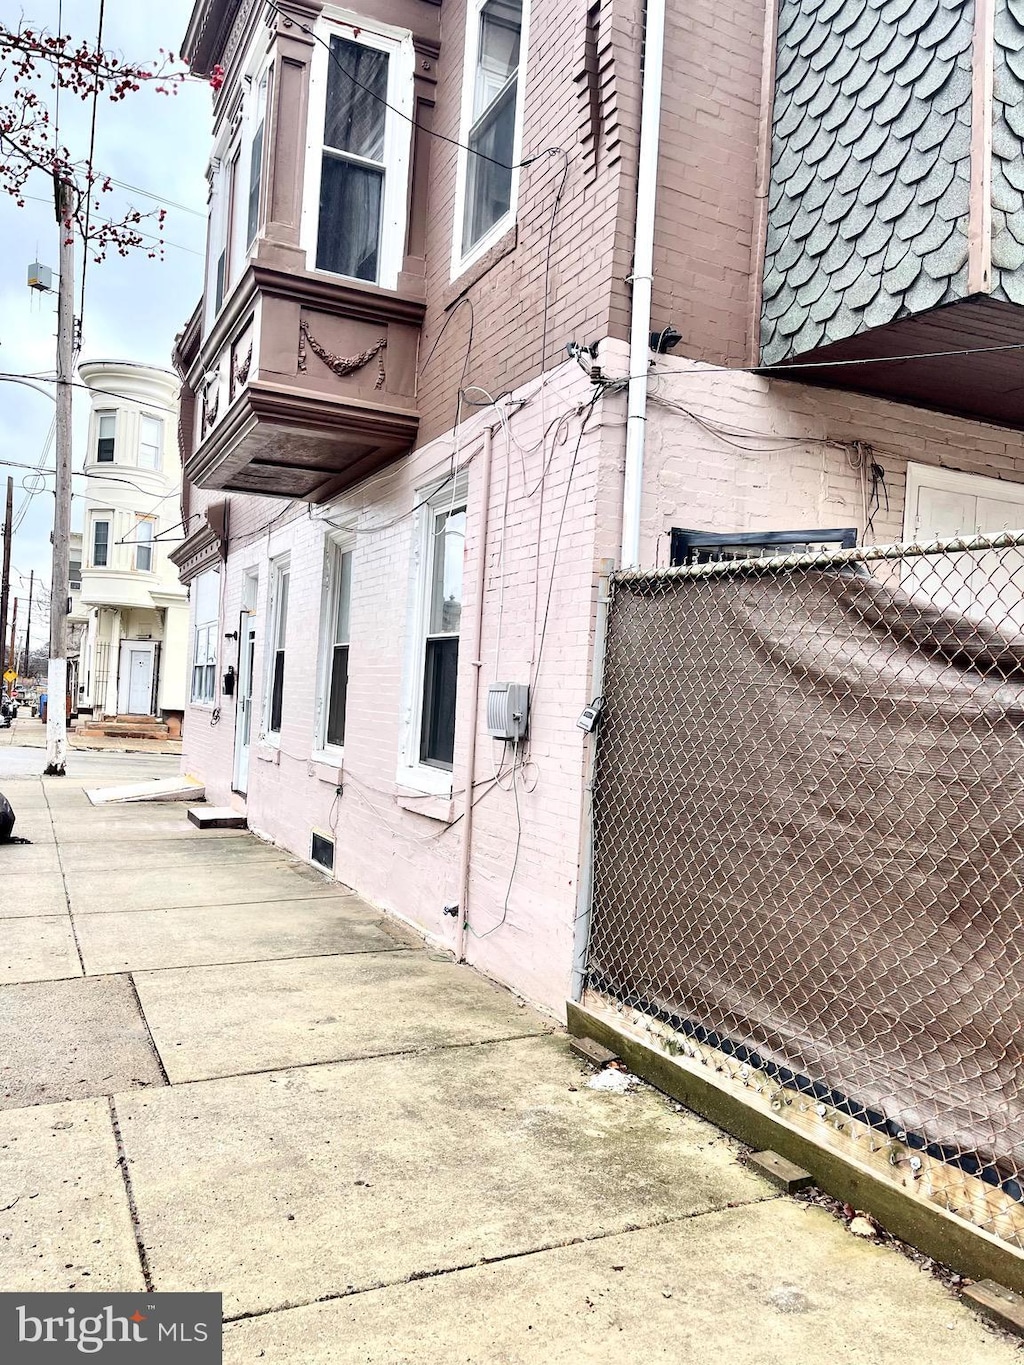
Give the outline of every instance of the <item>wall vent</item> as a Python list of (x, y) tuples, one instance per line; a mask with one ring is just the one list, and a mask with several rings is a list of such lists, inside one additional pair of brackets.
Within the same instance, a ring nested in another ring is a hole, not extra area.
[(324, 835), (314, 831), (311, 840), (311, 861), (324, 869), (333, 872), (335, 847), (333, 840)]

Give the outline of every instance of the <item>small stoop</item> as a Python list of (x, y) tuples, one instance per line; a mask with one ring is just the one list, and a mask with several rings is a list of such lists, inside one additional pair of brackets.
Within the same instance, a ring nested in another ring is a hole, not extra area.
[(93, 717), (79, 723), (76, 733), (83, 738), (123, 738), (164, 740), (170, 737), (169, 726), (157, 717), (125, 714), (109, 719), (98, 719)]
[(134, 784), (86, 790), (86, 795), (93, 806), (138, 802), (199, 802), (205, 797), (205, 785), (192, 778), (171, 777), (155, 779)]
[(201, 829), (247, 829), (247, 817), (231, 808), (203, 806), (188, 807), (187, 815), (190, 822)]

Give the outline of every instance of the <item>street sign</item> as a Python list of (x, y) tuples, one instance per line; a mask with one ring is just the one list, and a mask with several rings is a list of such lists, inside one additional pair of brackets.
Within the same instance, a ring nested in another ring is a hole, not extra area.
[(18, 675), (14, 670), (8, 669), (3, 674), (3, 681), (9, 684), (17, 681)]

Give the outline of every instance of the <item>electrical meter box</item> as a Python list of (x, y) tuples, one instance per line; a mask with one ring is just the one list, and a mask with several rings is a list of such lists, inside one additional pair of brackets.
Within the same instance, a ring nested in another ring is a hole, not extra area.
[(487, 704), (487, 728), (491, 737), (507, 741), (517, 742), (527, 737), (529, 712), (529, 688), (527, 684), (504, 683), (493, 683), (488, 687)]

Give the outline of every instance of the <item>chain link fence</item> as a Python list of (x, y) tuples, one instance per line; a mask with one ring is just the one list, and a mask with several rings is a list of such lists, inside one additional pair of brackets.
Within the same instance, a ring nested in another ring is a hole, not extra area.
[(830, 1124), (912, 1181), (926, 1179), (928, 1196), (1017, 1246), (1024, 1246), (1024, 1109), (1020, 1092), (1024, 978), (1024, 533), (972, 540), (765, 559), (738, 558), (660, 572), (619, 574), (613, 584), (594, 803), (594, 886), (586, 999), (655, 1035), (660, 1046), (710, 1065), (782, 1107)]

